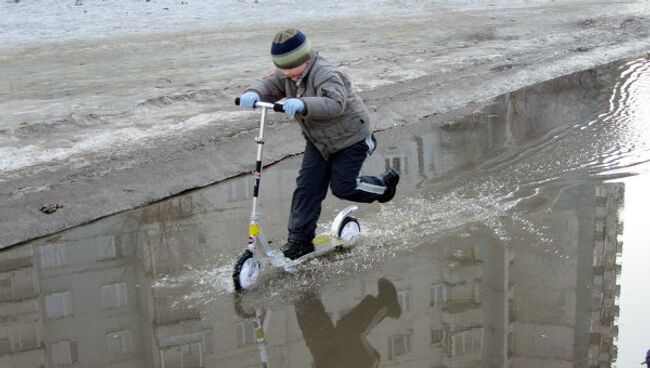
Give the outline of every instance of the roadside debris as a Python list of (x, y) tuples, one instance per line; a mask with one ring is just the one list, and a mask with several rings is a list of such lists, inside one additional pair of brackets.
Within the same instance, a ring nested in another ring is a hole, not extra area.
[(51, 204), (53, 203), (49, 203), (47, 204), (46, 204), (40, 208), (40, 211), (46, 214), (51, 214), (55, 212), (59, 209), (65, 207), (62, 205), (57, 203)]

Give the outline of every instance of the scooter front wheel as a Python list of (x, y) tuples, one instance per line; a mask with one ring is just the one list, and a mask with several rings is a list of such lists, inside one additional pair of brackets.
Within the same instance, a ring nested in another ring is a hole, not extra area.
[(256, 284), (261, 271), (261, 265), (259, 261), (253, 257), (253, 253), (249, 250), (246, 250), (239, 258), (235, 264), (233, 274), (234, 289), (237, 291), (253, 288)]

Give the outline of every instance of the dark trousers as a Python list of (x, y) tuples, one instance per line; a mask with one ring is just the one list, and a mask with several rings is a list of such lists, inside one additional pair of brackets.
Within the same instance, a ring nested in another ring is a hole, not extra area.
[(301, 168), (297, 180), (297, 186), (293, 195), (291, 212), (288, 225), (289, 234), (288, 240), (301, 243), (310, 242), (315, 236), (317, 223), (321, 210), (321, 204), (327, 194), (329, 186), (333, 194), (339, 198), (355, 202), (370, 203), (380, 198), (385, 190), (385, 186), (380, 178), (372, 176), (360, 176), (360, 172), (365, 161), (374, 150), (376, 141), (372, 135), (366, 139), (358, 142), (346, 148), (332, 154), (325, 160), (313, 144), (307, 141)]
[(369, 295), (365, 296), (363, 300), (335, 323), (330, 318), (320, 298), (316, 294), (308, 293), (295, 302), (295, 311), (298, 324), (301, 330), (306, 345), (312, 354), (313, 360), (312, 367), (352, 367), (359, 368), (378, 367), (381, 356), (366, 339), (367, 335), (386, 317), (386, 307), (379, 298)]

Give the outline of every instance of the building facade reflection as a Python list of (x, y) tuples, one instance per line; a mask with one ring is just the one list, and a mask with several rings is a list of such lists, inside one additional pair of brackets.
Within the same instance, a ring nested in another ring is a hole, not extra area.
[[(507, 240), (486, 223), (467, 223), (454, 232), (399, 254), (400, 262), (387, 262), (380, 271), (371, 271), (286, 304), (278, 303), (267, 311), (265, 328), (270, 366), (294, 367), (319, 366), (358, 359), (356, 366), (507, 367), (608, 367), (616, 358), (617, 277), (621, 266), (615, 263), (621, 251), (619, 210), (623, 203), (623, 185), (589, 180), (545, 188), (544, 198), (524, 201), (527, 210), (521, 217), (552, 234), (554, 247), (537, 245), (540, 236), (513, 223)], [(214, 285), (202, 285), (194, 276), (212, 269), (217, 262), (230, 259), (244, 245), (252, 179), (244, 176), (207, 188), (12, 249), (0, 254), (0, 367), (214, 367), (247, 367), (260, 365), (254, 319), (237, 315), (228, 295), (208, 291)], [(379, 172), (390, 166), (400, 170), (404, 178), (400, 194), (406, 196), (463, 172), (480, 176), (485, 160), (506, 155), (514, 148), (555, 132), (570, 120), (584, 121), (607, 107), (612, 70), (581, 73), (499, 97), (487, 108), (434, 128), (425, 124), (412, 127), (411, 136), (386, 140), (367, 165), (368, 172)], [(279, 164), (266, 172), (263, 196), (271, 235), (283, 236), (296, 169)], [(374, 296), (383, 294), (377, 280), (384, 276), (395, 289), (394, 298), (379, 304)], [(393, 310), (399, 305), (399, 319), (383, 318)], [(346, 345), (327, 350), (326, 339)]]

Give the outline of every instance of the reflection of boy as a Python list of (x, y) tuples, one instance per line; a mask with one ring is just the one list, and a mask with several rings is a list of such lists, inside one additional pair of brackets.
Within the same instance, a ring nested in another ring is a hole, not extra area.
[(252, 108), (259, 101), (275, 102), (288, 97), (283, 106), (285, 113), (297, 120), (307, 141), (302, 164), (293, 196), (288, 228), (288, 241), (283, 248), (285, 256), (294, 259), (315, 250), (311, 240), (315, 237), (316, 226), (321, 210), (321, 204), (325, 197), (329, 186), (336, 197), (356, 202), (369, 203), (376, 201), (386, 203), (394, 197), (399, 179), (398, 173), (391, 169), (380, 176), (361, 176), (360, 171), (366, 159), (375, 150), (376, 142), (371, 130), (368, 111), (361, 98), (352, 91), (351, 84), (347, 76), (312, 50), (309, 41), (303, 33), (295, 29), (287, 29), (276, 34), (271, 47), (272, 60), (278, 68), (274, 73), (253, 83), (240, 98), (240, 106)]
[(366, 341), (366, 337), (386, 316), (396, 319), (401, 315), (400, 307), (398, 303), (396, 289), (388, 280), (383, 278), (378, 281), (379, 294), (375, 297), (368, 295), (353, 309), (337, 321), (336, 325), (331, 321), (319, 297), (313, 292), (308, 293), (295, 304), (296, 317), (304, 338), (305, 342), (313, 357), (313, 367), (377, 367), (380, 361), (380, 354)]

